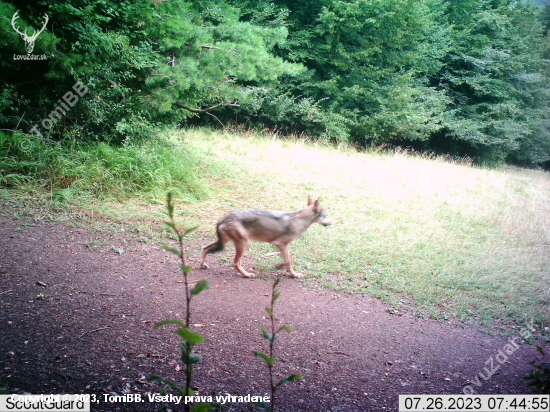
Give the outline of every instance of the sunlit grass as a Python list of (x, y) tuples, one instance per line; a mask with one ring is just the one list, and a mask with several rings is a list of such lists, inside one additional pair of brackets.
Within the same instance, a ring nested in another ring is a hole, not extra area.
[[(505, 168), (496, 170), (473, 167), (440, 159), (429, 159), (397, 153), (359, 153), (349, 149), (247, 136), (189, 133), (181, 136), (182, 141), (200, 154), (206, 171), (217, 170), (211, 179), (215, 194), (209, 201), (187, 206), (185, 214), (201, 224), (201, 236), (213, 236), (215, 223), (225, 212), (240, 208), (298, 210), (304, 207), (308, 193), (319, 197), (335, 223), (329, 228), (313, 227), (292, 246), (296, 269), (307, 274), (307, 284), (368, 294), (411, 308), (425, 316), (474, 320), (483, 324), (494, 321), (516, 323), (533, 318), (547, 326), (550, 321), (550, 174), (540, 171)], [(258, 258), (258, 267), (270, 273), (269, 264), (261, 256), (272, 250), (269, 246), (253, 245), (249, 254)]]

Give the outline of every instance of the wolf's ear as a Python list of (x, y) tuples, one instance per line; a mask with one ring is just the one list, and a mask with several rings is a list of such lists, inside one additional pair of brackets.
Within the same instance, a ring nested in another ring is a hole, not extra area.
[(320, 206), (320, 202), (319, 204), (320, 198), (316, 200), (315, 200), (313, 204), (314, 204), (314, 210), (316, 213), (320, 213), (322, 209)]
[(313, 200), (309, 194), (308, 197), (308, 203), (307, 205), (309, 206), (313, 204)]

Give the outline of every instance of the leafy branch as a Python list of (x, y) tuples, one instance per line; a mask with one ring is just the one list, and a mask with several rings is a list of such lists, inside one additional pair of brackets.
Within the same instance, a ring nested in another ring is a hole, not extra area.
[(281, 278), (277, 278), (274, 282), (272, 288), (271, 299), (270, 306), (265, 308), (270, 318), (270, 332), (264, 327), (261, 328), (263, 336), (269, 343), (268, 349), (269, 354), (259, 351), (253, 351), (254, 355), (263, 359), (267, 366), (269, 371), (270, 382), (271, 400), (270, 405), (264, 402), (256, 403), (256, 406), (265, 411), (271, 412), (275, 412), (275, 395), (278, 388), (288, 383), (299, 381), (302, 379), (300, 375), (294, 374), (284, 378), (275, 383), (274, 376), (274, 366), (277, 361), (274, 357), (275, 347), (275, 341), (278, 335), (281, 331), (292, 332), (292, 328), (288, 326), (282, 326), (277, 329), (275, 323), (274, 307), (275, 303), (280, 296), (280, 292), (276, 290)]
[(200, 109), (192, 108), (188, 106), (178, 102), (177, 101), (174, 105), (181, 108), (185, 109), (194, 113), (208, 113), (221, 107), (240, 107), (240, 105), (235, 103), (230, 103), (224, 102), (220, 103), (208, 108), (204, 109)]
[[(193, 296), (196, 296), (205, 290), (209, 289), (210, 286), (208, 280), (200, 280), (193, 289), (190, 289), (189, 282), (189, 274), (192, 270), (192, 267), (186, 264), (183, 239), (198, 228), (196, 227), (181, 229), (176, 225), (174, 217), (174, 203), (172, 194), (169, 192), (167, 196), (167, 212), (170, 220), (164, 223), (173, 231), (177, 238), (178, 248), (164, 246), (163, 249), (177, 256), (180, 261), (180, 267), (184, 276), (185, 308), (185, 322), (174, 320), (165, 320), (155, 325), (155, 329), (163, 326), (173, 324), (179, 326), (177, 333), (183, 340), (181, 343), (182, 353), (181, 359), (185, 367), (185, 373), (186, 377), (185, 388), (181, 388), (172, 381), (156, 375), (152, 376), (149, 381), (162, 383), (170, 387), (183, 396), (194, 396), (195, 392), (191, 389), (193, 372), (193, 366), (201, 362), (202, 356), (193, 352), (195, 345), (204, 343), (204, 337), (199, 332), (193, 332), (190, 328), (190, 307)], [(206, 403), (197, 403), (193, 405), (193, 412), (204, 412), (212, 410), (212, 406)], [(189, 412), (191, 407), (190, 403), (185, 402), (184, 407), (185, 412)]]

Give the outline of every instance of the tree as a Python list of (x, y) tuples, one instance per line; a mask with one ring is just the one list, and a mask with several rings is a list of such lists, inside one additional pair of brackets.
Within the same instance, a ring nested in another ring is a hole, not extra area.
[(444, 130), (433, 136), (432, 144), (446, 151), (454, 151), (458, 154), (468, 154), (488, 160), (501, 161), (507, 158), (528, 163), (537, 163), (544, 159), (543, 151), (547, 151), (549, 138), (547, 127), (548, 111), (548, 65), (541, 52), (543, 27), (537, 18), (537, 10), (526, 3), (505, 0), (499, 1), (458, 0), (448, 3), (445, 15), (451, 29), (452, 47), (442, 61), (443, 65), (438, 74), (432, 78), (432, 84), (438, 84), (451, 100), (444, 117)]
[[(372, 142), (381, 143), (394, 138), (427, 139), (431, 133), (439, 129), (446, 100), (443, 93), (426, 84), (426, 74), (438, 70), (438, 58), (447, 50), (445, 33), (434, 25), (434, 13), (430, 7), (436, 1), (390, 0), (331, 0), (298, 2), (276, 1), (279, 11), (288, 10), (289, 39), (285, 47), (276, 49), (276, 53), (288, 60), (301, 63), (309, 69), (295, 77), (281, 79), (280, 96), (286, 93), (281, 105), (289, 112), (299, 113), (303, 116), (290, 116), (297, 121), (301, 121), (308, 133), (339, 141), (352, 141), (364, 144)], [(255, 11), (265, 10), (265, 5)], [(261, 107), (269, 110), (269, 104)]]
[[(30, 114), (25, 120), (29, 126), (48, 115), (59, 99), (77, 80), (88, 87), (88, 94), (48, 132), (52, 136), (107, 140), (121, 142), (131, 138), (144, 138), (152, 135), (158, 125), (175, 124), (201, 111), (201, 107), (226, 106), (233, 100), (247, 100), (247, 82), (272, 81), (283, 75), (293, 75), (301, 69), (299, 65), (289, 63), (269, 52), (274, 47), (284, 43), (287, 33), (285, 28), (270, 28), (240, 21), (240, 10), (223, 2), (213, 1), (198, 2), (179, 0), (156, 2), (149, 0), (123, 1), (97, 0), (61, 1), (28, 5), (20, 14), (28, 17), (48, 13), (51, 24), (48, 36), (41, 45), (48, 56), (46, 63), (32, 66), (24, 62), (10, 63), (2, 79), (13, 87), (13, 95), (21, 94), (28, 102), (19, 106)], [(16, 44), (12, 41), (2, 45), (2, 56), (10, 62)], [(0, 2), (8, 16), (17, 10), (11, 4)], [(21, 76), (22, 69), (33, 73), (31, 79)], [(2, 19), (2, 29), (10, 33), (9, 23)], [(12, 125), (14, 120), (4, 117), (2, 123)]]

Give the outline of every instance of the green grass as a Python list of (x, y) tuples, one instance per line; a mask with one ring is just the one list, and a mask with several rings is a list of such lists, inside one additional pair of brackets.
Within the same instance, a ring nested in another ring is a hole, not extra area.
[[(512, 168), (486, 169), (437, 158), (409, 155), (403, 152), (383, 153), (375, 151), (360, 153), (352, 149), (256, 135), (188, 131), (167, 135), (144, 148), (91, 148), (91, 153), (71, 157), (74, 171), (62, 186), (55, 177), (45, 184), (38, 165), (31, 174), (19, 169), (12, 178), (0, 171), (0, 183), (50, 192), (48, 184), (59, 190), (75, 190), (102, 201), (93, 205), (104, 215), (117, 216), (122, 220), (161, 220), (164, 195), (168, 189), (179, 189), (179, 211), (188, 223), (201, 225), (192, 240), (191, 256), (199, 258), (198, 243), (212, 241), (216, 221), (231, 209), (258, 208), (293, 211), (305, 207), (308, 194), (320, 197), (334, 224), (326, 228), (316, 225), (292, 246), (296, 270), (306, 274), (307, 285), (373, 295), (397, 307), (412, 310), (421, 316), (443, 319), (456, 319), (494, 327), (514, 327), (532, 319), (544, 328), (550, 324), (550, 176), (547, 172)], [(279, 257), (263, 257), (274, 249), (271, 245), (253, 243), (248, 254), (255, 258), (256, 274), (270, 276)], [(113, 182), (97, 184), (90, 189), (89, 173), (98, 163), (102, 165), (100, 175), (113, 174)], [(208, 258), (228, 263), (232, 260), (231, 251)], [(108, 166), (99, 153), (107, 153), (113, 160)], [(86, 168), (77, 169), (82, 160), (92, 159)], [(127, 157), (150, 159), (137, 164)], [(137, 184), (133, 173), (142, 176)], [(109, 193), (110, 185), (117, 189)]]
[(103, 143), (64, 145), (52, 143), (30, 136), (5, 134), (0, 133), (0, 186), (23, 188), (40, 192), (49, 195), (50, 199), (62, 202), (71, 202), (77, 198), (105, 200), (109, 199), (126, 200), (136, 197), (147, 200), (162, 202), (168, 190), (174, 190), (179, 197), (188, 201), (196, 201), (206, 196), (206, 190), (194, 173), (198, 160), (179, 145), (176, 150), (166, 139), (158, 139), (138, 147), (113, 147)]

